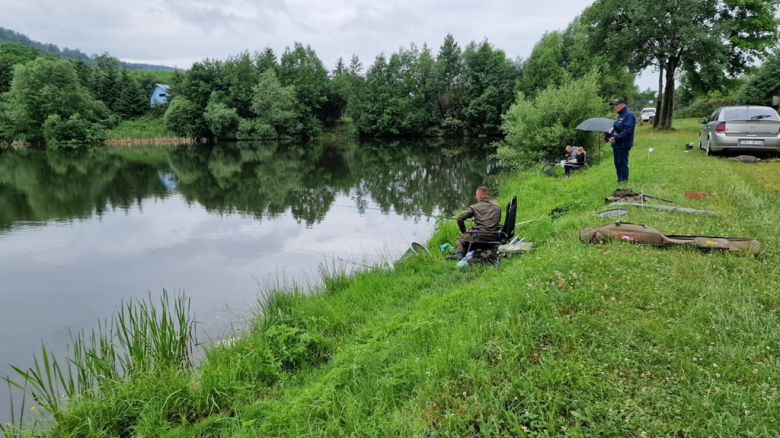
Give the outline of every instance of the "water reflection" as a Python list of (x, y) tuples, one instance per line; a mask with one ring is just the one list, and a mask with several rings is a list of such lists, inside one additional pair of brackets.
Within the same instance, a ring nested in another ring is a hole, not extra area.
[[(420, 142), (241, 143), (175, 148), (102, 148), (73, 153), (32, 150), (0, 150), (0, 377), (11, 373), (9, 363), (25, 367), (32, 365), (32, 354), (44, 340), (59, 354), (69, 339), (68, 330), (92, 329), (98, 319), (109, 317), (121, 300), (159, 294), (162, 288), (187, 291), (203, 332), (218, 335), (228, 317), (218, 309), (246, 309), (256, 299), (256, 279), (283, 273), (294, 277), (314, 271), (325, 255), (363, 262), (384, 249), (402, 253), (411, 241), (425, 239), (434, 223), (416, 213), (455, 212), (472, 202), (475, 186), (496, 182), (488, 173), (490, 149), (482, 144), (432, 140)], [(8, 419), (8, 397), (0, 386), (0, 422)]]
[(99, 149), (70, 153), (30, 150), (0, 152), (0, 230), (7, 229), (15, 223), (100, 217), (107, 209), (126, 209), (147, 199), (166, 197), (172, 189), (181, 193), (188, 202), (201, 204), (207, 211), (226, 215), (239, 213), (262, 219), (272, 219), (289, 210), (295, 219), (309, 227), (321, 221), (339, 195), (348, 195), (358, 209), (365, 207), (369, 199), (386, 212), (394, 212), (406, 217), (421, 213), (430, 214), (437, 210), (451, 212), (458, 210), (469, 200), (475, 186), (487, 183), (488, 149), (485, 144), (438, 140), (391, 142), (282, 144), (278, 142), (219, 144), (209, 147), (200, 145), (168, 149)]

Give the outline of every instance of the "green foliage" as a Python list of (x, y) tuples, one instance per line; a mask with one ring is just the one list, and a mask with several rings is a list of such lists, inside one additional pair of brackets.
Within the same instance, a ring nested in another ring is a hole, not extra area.
[(780, 54), (774, 54), (765, 60), (758, 72), (750, 78), (750, 79), (739, 92), (737, 100), (740, 105), (759, 105), (766, 106), (771, 105), (773, 96), (780, 96)]
[(519, 66), (508, 59), (503, 51), (495, 48), (486, 40), (479, 44), (472, 41), (463, 52), (464, 66), (463, 82), (465, 88), (464, 95), (467, 103), (463, 111), (463, 120), (468, 131), (473, 134), (496, 134), (500, 133), (501, 117), (509, 108), (514, 98), (513, 89), (519, 74)]
[(777, 43), (779, 21), (776, 14), (780, 0), (754, 0), (736, 1), (708, 0), (704, 1), (684, 0), (637, 0), (628, 4), (618, 0), (597, 0), (583, 14), (594, 50), (600, 50), (614, 58), (621, 58), (635, 72), (652, 65), (663, 69), (665, 84), (660, 112), (656, 115), (659, 127), (671, 128), (675, 89), (675, 79), (678, 69), (682, 69), (690, 81), (705, 92), (720, 88), (724, 78), (743, 72), (754, 60), (764, 55), (764, 51)]
[(617, 96), (629, 98), (635, 93), (634, 76), (620, 59), (612, 59), (604, 54), (593, 50), (588, 41), (587, 29), (578, 16), (565, 30), (546, 33), (535, 46), (530, 56), (522, 64), (522, 75), (515, 89), (529, 96), (533, 96), (550, 85), (559, 86), (567, 78), (580, 78), (594, 71), (599, 71), (599, 94), (606, 99), (613, 99)]
[[(133, 382), (170, 371), (177, 372), (191, 366), (189, 354), (194, 343), (192, 335), (193, 322), (190, 312), (190, 301), (182, 295), (175, 296), (171, 299), (164, 289), (159, 302), (140, 300), (122, 303), (110, 322), (99, 325), (99, 330), (88, 335), (84, 332), (72, 335), (70, 357), (65, 361), (60, 361), (50, 354), (45, 344), (41, 348), (41, 357), (34, 357), (34, 366), (26, 371), (13, 366), (17, 380), (5, 378), (8, 383), (30, 393), (37, 404), (51, 415), (60, 427), (67, 425), (71, 420), (64, 409), (63, 400), (82, 398), (88, 400), (101, 397), (110, 398), (116, 389)], [(115, 429), (121, 425), (103, 425)]]
[(263, 123), (256, 119), (241, 119), (239, 122), (237, 137), (240, 140), (250, 140), (254, 139), (263, 140), (275, 140), (279, 138), (279, 134), (273, 126)]
[(211, 101), (208, 105), (204, 114), (204, 118), (208, 127), (215, 137), (223, 139), (235, 139), (239, 128), (239, 117), (235, 108), (229, 108), (224, 104)]
[[(272, 128), (275, 133), (282, 136), (294, 137), (300, 134), (305, 127), (300, 121), (299, 114), (295, 111), (300, 108), (294, 86), (282, 86), (273, 69), (269, 69), (262, 74), (259, 81), (252, 91), (251, 111), (255, 115), (254, 126), (266, 126)], [(270, 134), (271, 130), (265, 128), (258, 128), (258, 134), (262, 135), (264, 131)], [(269, 138), (265, 136), (256, 138)]]
[[(639, 208), (630, 212), (631, 222), (651, 224), (664, 233), (760, 237), (763, 253), (753, 256), (675, 248), (664, 250), (622, 242), (589, 246), (578, 241), (578, 230), (606, 222), (593, 214), (604, 206), (601, 194), (615, 179), (610, 157), (565, 181), (541, 176), (535, 170), (506, 176), (500, 188), (502, 205), (513, 195), (518, 195), (520, 218), (546, 217), (555, 206), (568, 205), (567, 215), (524, 225), (521, 235), (538, 244), (533, 253), (502, 260), (500, 273), (491, 266), (456, 269), (437, 252), (440, 244), (455, 240), (459, 232), (453, 221), (441, 222), (428, 244), (434, 256), (415, 257), (389, 270), (378, 268), (352, 274), (325, 294), (296, 288), (267, 295), (263, 311), (250, 320), (247, 330), (206, 347), (206, 357), (198, 368), (147, 373), (129, 381), (118, 381), (102, 396), (69, 399), (51, 436), (162, 436), (166, 437), (341, 436), (353, 431), (360, 436), (653, 436), (771, 436), (779, 404), (777, 393), (778, 330), (777, 317), (780, 270), (778, 257), (776, 162), (750, 166), (712, 158), (694, 150), (683, 155), (680, 147), (701, 128), (692, 121), (677, 121), (677, 131), (661, 132), (639, 127), (636, 142), (656, 151), (632, 155), (632, 179), (646, 192), (690, 206), (717, 209), (716, 218)], [(705, 200), (688, 200), (681, 195), (680, 186), (709, 193)], [(381, 160), (388, 147), (368, 150), (362, 160)]]
[(708, 117), (717, 109), (724, 106), (728, 106), (737, 105), (737, 100), (730, 98), (712, 98), (706, 97), (695, 101), (688, 107), (675, 111), (675, 116), (678, 118), (703, 118)]
[(501, 115), (511, 104), (513, 86), (518, 74), (518, 66), (506, 58), (503, 51), (495, 49), (486, 41), (480, 44), (472, 43), (462, 52), (452, 36), (448, 34), (436, 58), (424, 44), (421, 51), (413, 43), (408, 49), (402, 48), (388, 59), (383, 55), (378, 56), (365, 75), (365, 81), (352, 80), (348, 109), (360, 133), (377, 136), (396, 135), (460, 135), (465, 132), (497, 134)]
[(350, 111), (360, 132), (376, 136), (393, 135), (425, 134), (434, 126), (435, 120), (433, 116), (435, 92), (433, 78), (434, 63), (430, 50), (425, 46), (421, 52), (413, 43), (409, 49), (401, 48), (386, 61), (383, 55), (378, 56), (366, 74), (365, 83), (360, 89), (360, 94), (354, 96), (355, 104), (350, 106)]
[(302, 126), (302, 134), (309, 137), (316, 137), (321, 133), (323, 126), (331, 126), (340, 116), (340, 110), (331, 108), (332, 102), (327, 101), (330, 87), (328, 72), (314, 50), (308, 45), (304, 47), (301, 43), (296, 42), (292, 49), (288, 47), (282, 55), (278, 71), (279, 80), (283, 86), (293, 86), (297, 101), (297, 113), (299, 121)]
[(163, 114), (156, 116), (150, 115), (141, 117), (131, 120), (124, 120), (111, 130), (107, 132), (107, 139), (127, 139), (160, 138), (171, 137), (175, 135), (166, 129)]
[(8, 91), (12, 82), (14, 70), (14, 66), (18, 64), (23, 64), (33, 60), (39, 56), (39, 50), (34, 47), (25, 46), (19, 43), (9, 42), (4, 42), (0, 44), (0, 94)]
[(164, 116), (165, 126), (167, 130), (176, 134), (176, 135), (191, 138), (200, 138), (208, 136), (210, 132), (207, 125), (201, 108), (195, 103), (190, 101), (183, 97), (176, 97), (169, 104)]
[(136, 118), (144, 115), (148, 113), (150, 109), (149, 96), (149, 90), (144, 89), (134, 78), (130, 76), (128, 70), (122, 70), (120, 75), (121, 89), (118, 97), (115, 103), (115, 112), (126, 119)]
[[(21, 44), (32, 49), (36, 49), (42, 56), (51, 56), (82, 63), (94, 67), (97, 63), (87, 54), (77, 49), (71, 49), (67, 48), (61, 49), (55, 44), (38, 42), (31, 39), (25, 35), (12, 30), (0, 27), (0, 43), (7, 42), (12, 42)], [(142, 63), (130, 63), (122, 62), (122, 67), (131, 70), (142, 70), (169, 71), (174, 69), (166, 66), (146, 64)]]
[[(217, 83), (217, 87), (210, 99), (215, 99), (235, 111), (238, 117), (246, 118), (252, 116), (251, 108), (252, 92), (253, 87), (257, 83), (259, 76), (257, 65), (259, 61), (256, 55), (253, 57), (246, 51), (236, 56), (228, 57), (221, 65), (220, 74)], [(216, 136), (221, 137), (216, 132), (212, 131)]]
[(578, 133), (574, 128), (585, 119), (603, 115), (607, 109), (604, 100), (598, 96), (598, 79), (596, 74), (592, 73), (580, 79), (563, 78), (561, 87), (552, 86), (538, 93), (535, 98), (530, 98), (518, 92), (517, 99), (504, 117), (502, 129), (507, 136), (499, 148), (498, 155), (502, 162), (514, 167), (526, 167), (543, 159), (560, 155), (565, 145), (577, 144)]
[(81, 86), (76, 72), (70, 62), (58, 59), (41, 57), (27, 63), (16, 67), (13, 83), (7, 97), (6, 109), (13, 125), (15, 133), (27, 135), (31, 140), (40, 140), (44, 138), (43, 127), (48, 118), (56, 115), (62, 120), (68, 120), (74, 115), (79, 114), (79, 120), (92, 123), (108, 120), (108, 112), (102, 103), (93, 99), (86, 89)]
[(52, 146), (59, 147), (63, 145), (94, 144), (98, 144), (107, 138), (105, 129), (102, 125), (90, 122), (81, 118), (79, 114), (72, 115), (66, 120), (62, 120), (59, 115), (51, 114), (46, 120), (43, 126), (43, 134), (46, 141), (47, 145)]

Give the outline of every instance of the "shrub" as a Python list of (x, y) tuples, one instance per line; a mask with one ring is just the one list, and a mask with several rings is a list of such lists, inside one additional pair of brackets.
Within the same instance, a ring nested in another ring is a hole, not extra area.
[(212, 102), (208, 104), (204, 116), (205, 120), (210, 130), (216, 137), (224, 139), (233, 139), (237, 138), (237, 133), (239, 126), (239, 117), (235, 108), (228, 108), (225, 104)]
[(255, 119), (241, 119), (239, 123), (237, 138), (241, 140), (258, 139), (272, 140), (278, 138), (278, 134), (273, 126), (263, 123), (259, 120)]
[(773, 96), (780, 95), (780, 54), (776, 54), (766, 59), (758, 73), (740, 90), (737, 101), (741, 105), (762, 105), (767, 106), (771, 104)]
[(723, 98), (721, 99), (709, 99), (700, 101), (698, 100), (694, 102), (694, 104), (686, 108), (674, 111), (674, 118), (701, 118), (710, 116), (716, 109), (725, 106), (737, 105), (737, 101), (729, 98)]
[(151, 106), (148, 115), (149, 115), (156, 118), (159, 117), (163, 117), (166, 112), (168, 108), (168, 103), (156, 103), (152, 105)]
[(73, 145), (81, 143), (84, 144), (95, 144), (100, 143), (106, 139), (106, 131), (102, 125), (84, 120), (79, 114), (75, 114), (64, 120), (58, 115), (49, 115), (43, 126), (44, 137), (48, 146), (59, 146), (68, 144)]
[(593, 72), (580, 79), (565, 78), (562, 85), (549, 87), (539, 93), (536, 98), (530, 99), (522, 93), (518, 93), (516, 101), (503, 117), (502, 129), (506, 135), (506, 139), (500, 144), (498, 155), (502, 162), (511, 167), (525, 167), (542, 159), (549, 158), (562, 153), (563, 147), (567, 144), (575, 144), (584, 138), (584, 134), (575, 130), (576, 126), (586, 119), (603, 115), (607, 109), (605, 103), (598, 95), (599, 87), (597, 76)]
[(198, 105), (182, 97), (174, 98), (169, 105), (164, 117), (166, 129), (173, 132), (177, 135), (192, 138), (200, 138), (209, 136), (210, 132), (203, 117), (202, 112)]

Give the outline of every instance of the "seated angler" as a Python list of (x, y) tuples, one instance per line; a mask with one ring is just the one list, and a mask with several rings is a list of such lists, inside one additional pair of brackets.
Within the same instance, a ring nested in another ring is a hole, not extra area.
[(570, 176), (570, 171), (575, 170), (580, 168), (584, 165), (585, 161), (585, 153), (583, 147), (576, 147), (576, 154), (573, 159), (568, 162), (564, 164), (565, 173), (564, 177), (566, 178)]
[(502, 208), (490, 198), (488, 188), (483, 186), (476, 189), (476, 198), (478, 202), (461, 213), (457, 218), (458, 225), (462, 234), (457, 240), (455, 253), (447, 257), (447, 259), (454, 260), (462, 259), (466, 253), (470, 242), (487, 241), (492, 240), (492, 237), (488, 236), (483, 237), (478, 234), (466, 234), (465, 220), (472, 218), (474, 219), (474, 226), (470, 227), (470, 231), (498, 231), (500, 227)]
[(566, 155), (565, 153), (566, 160), (575, 159), (577, 154), (577, 147), (572, 147), (574, 146), (567, 145), (565, 149), (566, 151)]

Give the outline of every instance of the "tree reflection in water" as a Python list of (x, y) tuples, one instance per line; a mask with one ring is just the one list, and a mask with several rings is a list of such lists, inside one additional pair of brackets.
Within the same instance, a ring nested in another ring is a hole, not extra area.
[(481, 184), (495, 187), (496, 165), (488, 159), (492, 151), (487, 142), (437, 139), (424, 140), (312, 142), (304, 143), (264, 142), (223, 143), (172, 148), (98, 148), (70, 153), (27, 149), (0, 151), (0, 229), (6, 229), (18, 222), (37, 223), (53, 220), (71, 220), (99, 216), (108, 209), (127, 209), (144, 201), (179, 193), (190, 203), (198, 203), (212, 213), (249, 215), (260, 220), (271, 219), (289, 211), (298, 222), (310, 227), (323, 219), (338, 196), (349, 196), (360, 213), (372, 203), (387, 214), (391, 211), (410, 217), (418, 213), (457, 212), (472, 201), (474, 189)]

